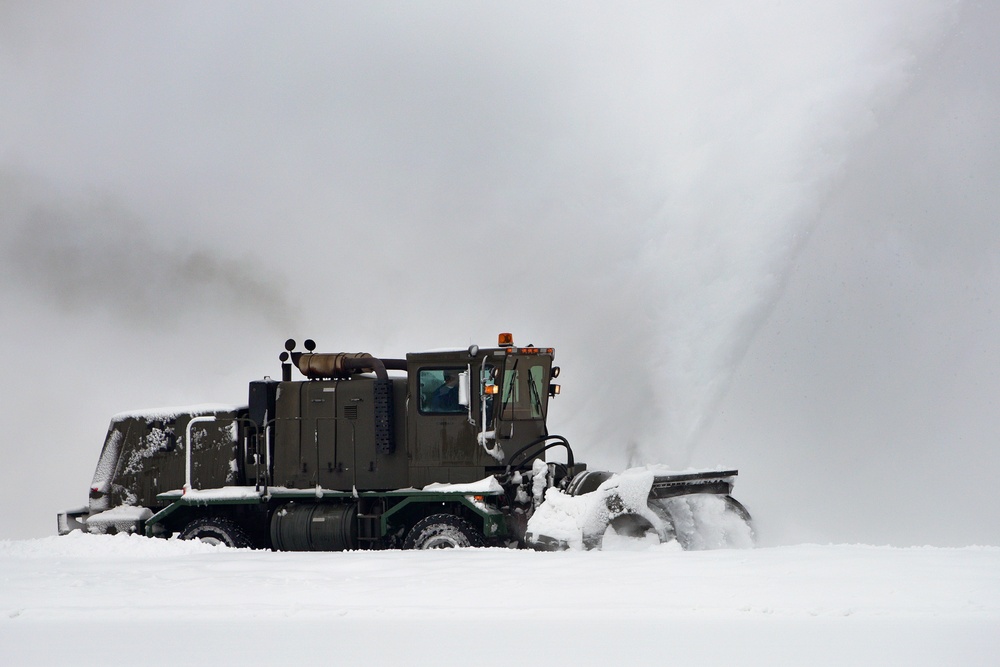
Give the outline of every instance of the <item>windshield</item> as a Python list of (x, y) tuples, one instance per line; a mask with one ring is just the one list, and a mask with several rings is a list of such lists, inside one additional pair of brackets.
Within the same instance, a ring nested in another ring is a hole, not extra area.
[(549, 367), (548, 357), (510, 357), (506, 360), (501, 385), (501, 419), (512, 420), (541, 419), (545, 416)]

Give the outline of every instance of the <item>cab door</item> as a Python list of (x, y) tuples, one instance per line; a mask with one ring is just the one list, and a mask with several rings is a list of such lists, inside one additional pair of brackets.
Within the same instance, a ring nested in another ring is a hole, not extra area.
[[(469, 420), (468, 407), (461, 404), (459, 398), (458, 375), (466, 371), (467, 367), (441, 365), (421, 367), (412, 376), (410, 401), (416, 403), (416, 410), (411, 409), (415, 424), (414, 466), (439, 469), (425, 473), (440, 482), (475, 481), (466, 478), (482, 473), (482, 468), (474, 429)], [(459, 470), (462, 467), (476, 470)]]

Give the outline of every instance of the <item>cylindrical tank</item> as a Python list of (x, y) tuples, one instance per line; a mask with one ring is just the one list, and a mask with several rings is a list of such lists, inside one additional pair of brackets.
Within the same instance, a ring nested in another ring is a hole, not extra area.
[(277, 550), (288, 551), (339, 551), (357, 548), (357, 503), (338, 504), (298, 503), (292, 502), (278, 508), (272, 516), (270, 524), (270, 534), (272, 546)]

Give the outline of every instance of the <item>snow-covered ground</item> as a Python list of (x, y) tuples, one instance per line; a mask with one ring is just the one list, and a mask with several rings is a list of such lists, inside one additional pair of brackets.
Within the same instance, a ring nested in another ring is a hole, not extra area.
[(3, 665), (109, 665), (132, 660), (144, 665), (311, 664), (481, 665), (540, 664), (583, 665), (995, 665), (1000, 646), (1000, 547), (902, 548), (849, 545), (805, 545), (741, 550), (681, 551), (674, 543), (596, 552), (541, 553), (495, 549), (444, 550), (428, 552), (272, 553), (124, 536), (74, 535), (0, 543), (0, 650)]

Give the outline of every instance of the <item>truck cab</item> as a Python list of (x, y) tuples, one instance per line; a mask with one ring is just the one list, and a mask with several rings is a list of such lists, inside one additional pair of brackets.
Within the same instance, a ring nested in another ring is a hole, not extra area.
[(484, 350), (474, 345), (467, 350), (409, 353), (406, 359), (408, 372), (407, 441), (409, 445), (411, 485), (419, 487), (434, 482), (461, 483), (479, 480), (508, 465), (518, 450), (548, 435), (546, 424), (548, 400), (559, 388), (551, 383), (554, 352), (552, 348), (517, 348), (508, 345)]

